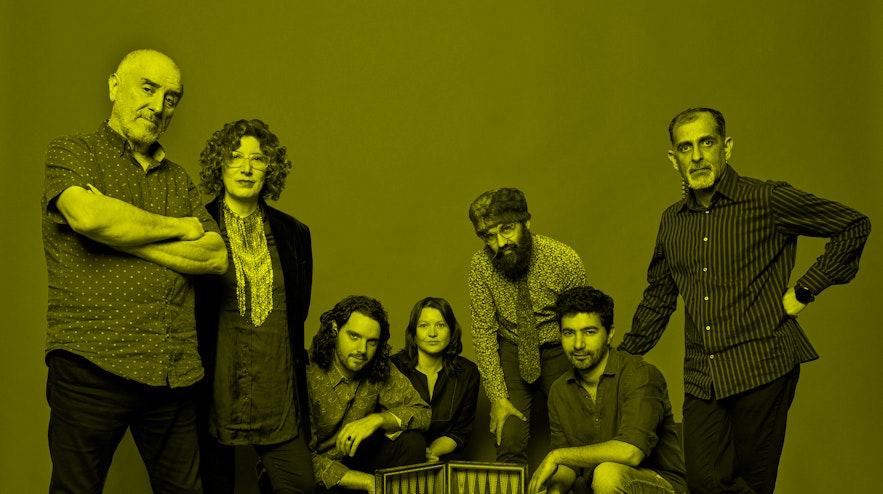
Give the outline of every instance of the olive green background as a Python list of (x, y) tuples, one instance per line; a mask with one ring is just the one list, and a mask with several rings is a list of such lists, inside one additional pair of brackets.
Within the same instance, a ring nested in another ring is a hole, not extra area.
[[(106, 78), (127, 51), (149, 46), (169, 53), (182, 67), (186, 93), (163, 143), (171, 157), (196, 175), (196, 159), (207, 137), (226, 122), (241, 118), (263, 118), (287, 146), (295, 167), (278, 207), (312, 226), (316, 279), (307, 333), (312, 338), (320, 314), (349, 293), (378, 297), (391, 313), (394, 347), (400, 348), (409, 307), (425, 295), (443, 296), (451, 302), (468, 335), (470, 325), (466, 279), (470, 255), (481, 246), (467, 219), (467, 204), (484, 189), (513, 185), (526, 191), (534, 231), (571, 244), (585, 261), (590, 283), (616, 298), (618, 338), (626, 331), (641, 295), (661, 210), (679, 198), (680, 181), (667, 159), (669, 118), (688, 106), (713, 106), (725, 112), (735, 144), (731, 163), (743, 175), (781, 180), (881, 218), (883, 8), (876, 1), (618, 2), (577, 1), (297, 2), (81, 2), (5, 0), (0, 7), (2, 138), (2, 287), (0, 447), (0, 493), (45, 492), (51, 467), (46, 440), (44, 339), (46, 278), (40, 235), (40, 202), (45, 145), (57, 135), (94, 131), (109, 114)], [(804, 366), (790, 420), (777, 493), (870, 492), (879, 469), (881, 391), (879, 303), (882, 254), (873, 235), (853, 283), (828, 290), (799, 317), (822, 359)], [(678, 420), (682, 401), (682, 315), (679, 310), (660, 344), (646, 356), (666, 374)], [(119, 449), (105, 493), (149, 493), (143, 466), (129, 438)], [(492, 459), (484, 396), (475, 434), (481, 459)], [(802, 239), (795, 279), (824, 248), (822, 240)], [(475, 356), (467, 335), (465, 355)]]

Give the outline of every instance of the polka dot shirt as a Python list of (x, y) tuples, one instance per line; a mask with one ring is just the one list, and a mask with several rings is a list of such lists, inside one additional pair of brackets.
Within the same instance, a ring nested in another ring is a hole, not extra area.
[(218, 226), (203, 207), (199, 193), (183, 168), (165, 158), (162, 148), (157, 144), (154, 157), (158, 162), (145, 171), (135, 159), (127, 141), (104, 122), (96, 133), (58, 138), (49, 144), (47, 153), (43, 199), (43, 242), (48, 272), (47, 351), (64, 350), (82, 356), (113, 374), (149, 385), (178, 387), (193, 384), (204, 375), (198, 354), (194, 312), (194, 291), (191, 277), (116, 250), (74, 232), (54, 205), (56, 198), (69, 187), (91, 184), (104, 194), (127, 202), (146, 211), (173, 217), (194, 216), (200, 218), (206, 231), (218, 232)]

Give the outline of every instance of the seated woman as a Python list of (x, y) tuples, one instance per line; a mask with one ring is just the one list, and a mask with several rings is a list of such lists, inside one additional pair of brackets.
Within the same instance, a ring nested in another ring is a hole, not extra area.
[(479, 373), (475, 364), (460, 355), (463, 349), (461, 339), (462, 331), (448, 302), (441, 298), (428, 297), (419, 301), (412, 309), (405, 339), (405, 347), (391, 358), (404, 375), (408, 377), (421, 396), (432, 407), (432, 419), (430, 427), (424, 434), (427, 446), (426, 461), (443, 461), (462, 458), (463, 449), (470, 437), (474, 421), (479, 382)]

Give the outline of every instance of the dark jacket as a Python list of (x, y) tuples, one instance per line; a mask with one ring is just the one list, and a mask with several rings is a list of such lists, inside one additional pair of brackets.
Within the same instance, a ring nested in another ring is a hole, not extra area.
[[(309, 361), (304, 346), (304, 328), (310, 305), (313, 265), (310, 230), (307, 226), (291, 216), (271, 207), (264, 203), (263, 207), (275, 239), (282, 267), (287, 303), (287, 319), (291, 352), (295, 367), (295, 399), (298, 403), (298, 414), (299, 426), (309, 436), (309, 411), (305, 367)], [(200, 414), (205, 416), (211, 396), (216, 357), (218, 322), (218, 311), (217, 301), (221, 300), (221, 284), (217, 275), (196, 276), (196, 315), (199, 351), (205, 371), (205, 377), (202, 382)], [(220, 224), (220, 200), (217, 198), (205, 206), (207, 211)], [(235, 269), (231, 261), (229, 269)]]

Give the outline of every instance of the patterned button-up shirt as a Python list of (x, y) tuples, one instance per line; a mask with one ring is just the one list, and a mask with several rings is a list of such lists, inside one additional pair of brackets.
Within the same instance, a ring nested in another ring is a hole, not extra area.
[(337, 435), (341, 427), (376, 412), (385, 412), (395, 417), (402, 431), (427, 429), (431, 419), (431, 408), (420, 396), (411, 383), (394, 365), (390, 364), (390, 375), (386, 382), (373, 383), (363, 379), (350, 381), (332, 364), (327, 372), (314, 363), (307, 367), (307, 380), (310, 402), (310, 424), (311, 428), (310, 449), (312, 454), (314, 471), (317, 481), (327, 488), (335, 487), (349, 470), (341, 461), (345, 455), (336, 446)]
[(698, 205), (692, 193), (663, 212), (656, 244), (648, 273), (649, 284), (634, 316), (631, 331), (624, 336), (620, 349), (633, 353), (645, 354), (657, 343), (676, 307), (678, 294), (685, 302), (685, 392), (701, 399), (722, 398), (752, 389), (782, 376), (798, 364), (819, 358), (797, 321), (786, 314), (782, 302), (795, 262), (798, 235), (830, 238), (824, 252), (797, 282), (817, 295), (832, 284), (846, 283), (856, 275), (864, 245), (870, 232), (870, 221), (866, 216), (841, 204), (811, 195), (782, 182), (762, 181), (741, 176), (728, 165), (716, 188), (709, 209)]
[[(471, 301), (472, 333), (477, 363), (488, 398), (492, 401), (509, 397), (500, 361), (498, 336), (517, 344), (517, 317), (516, 313), (517, 285), (502, 276), (492, 265), (491, 257), (485, 248), (473, 254), (468, 282)], [(581, 259), (573, 249), (565, 244), (541, 235), (532, 234), (534, 251), (527, 276), (530, 295), (536, 319), (540, 345), (559, 342), (560, 338), (558, 324), (554, 313), (551, 309), (560, 293), (572, 287), (586, 285), (586, 273)]]
[(135, 159), (128, 142), (104, 123), (96, 133), (59, 138), (50, 143), (47, 154), (43, 200), (43, 240), (49, 280), (47, 353), (59, 349), (83, 356), (99, 367), (119, 376), (153, 386), (187, 386), (203, 378), (203, 369), (198, 355), (194, 311), (194, 291), (191, 277), (116, 250), (74, 232), (54, 204), (57, 197), (69, 187), (93, 185), (104, 195), (122, 200), (146, 211), (166, 216), (200, 218), (206, 231), (218, 232), (218, 226), (203, 207), (198, 191), (183, 168), (165, 158), (161, 147), (155, 145), (154, 164), (146, 172)]

